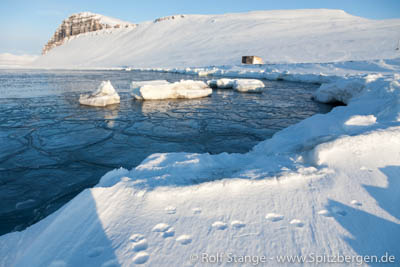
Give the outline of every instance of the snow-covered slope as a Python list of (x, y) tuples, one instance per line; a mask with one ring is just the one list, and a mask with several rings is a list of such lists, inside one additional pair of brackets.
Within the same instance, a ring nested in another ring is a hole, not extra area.
[(395, 50), (399, 37), (400, 20), (370, 20), (350, 15), (340, 10), (308, 10), (262, 11), (245, 13), (218, 15), (189, 15), (168, 17), (158, 21), (142, 23), (133, 28), (109, 29), (80, 35), (53, 49), (36, 61), (34, 66), (51, 68), (106, 67), (132, 66), (137, 67), (166, 67), (201, 66), (239, 64), (242, 55), (257, 55), (262, 57), (265, 62), (322, 62), (384, 58), (394, 58), (399, 52)]

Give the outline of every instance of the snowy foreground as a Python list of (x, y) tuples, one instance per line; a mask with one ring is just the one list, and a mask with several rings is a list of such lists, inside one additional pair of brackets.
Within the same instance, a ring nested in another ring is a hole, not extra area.
[[(246, 154), (231, 154), (223, 153), (218, 155), (179, 153), (153, 154), (132, 170), (119, 169), (107, 173), (95, 188), (85, 190), (58, 211), (24, 231), (11, 233), (0, 237), (0, 266), (132, 266), (136, 264), (151, 266), (204, 266), (216, 261), (223, 266), (245, 261), (249, 265), (259, 262), (271, 266), (288, 266), (290, 260), (304, 262), (305, 266), (318, 262), (342, 262), (337, 266), (366, 264), (375, 260), (400, 262), (400, 210), (398, 205), (400, 197), (400, 59), (319, 64), (302, 64), (249, 67), (234, 67), (157, 70), (229, 77), (278, 79), (322, 83), (315, 96), (320, 101), (341, 101), (349, 105), (334, 108), (329, 114), (315, 115), (276, 134), (270, 139), (260, 143)], [(282, 258), (285, 256), (301, 256), (304, 258)]]

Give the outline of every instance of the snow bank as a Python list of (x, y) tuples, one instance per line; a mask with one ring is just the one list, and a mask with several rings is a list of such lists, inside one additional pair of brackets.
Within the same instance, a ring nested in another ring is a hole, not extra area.
[(160, 80), (162, 81), (142, 82), (132, 82), (131, 86), (132, 94), (136, 99), (141, 100), (150, 100), (173, 99), (186, 99), (199, 98), (208, 96), (212, 94), (212, 89), (205, 83), (201, 81), (186, 80), (182, 80), (179, 82), (169, 83), (166, 81)]
[(213, 88), (226, 89), (233, 89), (239, 92), (246, 92), (251, 93), (256, 92), (254, 93), (262, 92), (265, 86), (263, 82), (259, 80), (253, 79), (231, 79), (223, 78), (221, 79), (216, 79), (210, 80), (207, 82), (209, 86)]
[(120, 103), (120, 98), (118, 94), (113, 87), (110, 81), (103, 81), (95, 92), (91, 94), (86, 94), (80, 95), (79, 102), (83, 105), (102, 107), (104, 107), (108, 105), (116, 104)]

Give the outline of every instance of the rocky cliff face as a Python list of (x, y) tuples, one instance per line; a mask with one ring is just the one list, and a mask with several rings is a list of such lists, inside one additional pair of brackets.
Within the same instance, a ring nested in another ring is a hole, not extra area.
[(69, 17), (63, 21), (56, 31), (53, 36), (44, 47), (41, 54), (46, 54), (50, 50), (55, 47), (61, 45), (72, 36), (104, 29), (117, 28), (123, 28), (134, 27), (137, 25), (131, 23), (93, 13), (87, 12), (81, 12), (83, 13), (74, 14)]

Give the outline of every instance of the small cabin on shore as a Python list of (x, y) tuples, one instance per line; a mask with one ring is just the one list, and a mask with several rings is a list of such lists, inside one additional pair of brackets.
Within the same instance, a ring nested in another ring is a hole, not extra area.
[(242, 64), (263, 64), (263, 61), (261, 57), (255, 56), (242, 56)]

